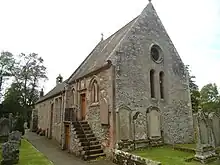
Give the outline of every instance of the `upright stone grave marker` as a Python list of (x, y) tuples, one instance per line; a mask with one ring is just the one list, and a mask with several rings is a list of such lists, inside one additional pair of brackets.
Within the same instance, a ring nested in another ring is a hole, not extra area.
[(216, 147), (220, 146), (220, 117), (215, 113), (213, 112), (209, 114), (209, 118), (211, 123), (211, 126), (213, 130), (214, 137), (215, 143), (215, 147)]
[(10, 133), (8, 139), (8, 141), (14, 141), (18, 142), (19, 146), (21, 143), (21, 141), (22, 133), (18, 131), (14, 131)]
[(2, 158), (1, 165), (10, 165), (17, 164), (19, 160), (19, 146), (17, 142), (15, 141), (9, 141), (3, 144), (2, 145)]
[(216, 159), (216, 155), (214, 145), (214, 139), (212, 129), (210, 125), (210, 122), (207, 116), (201, 111), (199, 113), (198, 111), (197, 124), (198, 122), (197, 129), (197, 147), (195, 156), (195, 160), (199, 161), (202, 163), (206, 163), (208, 162)]
[(0, 142), (3, 143), (1, 142), (5, 142), (9, 139), (8, 138), (10, 131), (10, 126), (9, 119), (5, 118), (1, 118), (0, 121)]

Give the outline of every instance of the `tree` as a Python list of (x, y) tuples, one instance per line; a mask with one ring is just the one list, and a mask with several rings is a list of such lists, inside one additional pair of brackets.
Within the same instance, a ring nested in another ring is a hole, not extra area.
[(208, 83), (210, 84), (205, 85), (201, 90), (200, 92), (201, 96), (201, 106), (204, 111), (208, 112), (215, 111), (219, 111), (220, 101), (220, 96), (218, 90), (218, 88), (216, 84)]
[(5, 94), (4, 101), (2, 102), (4, 110), (5, 111), (9, 113), (13, 113), (15, 115), (17, 112), (22, 113), (24, 110), (21, 103), (22, 102), (21, 97), (21, 92), (19, 87), (18, 84), (14, 83), (12, 83), (10, 87), (10, 88), (7, 89)]
[(47, 79), (46, 72), (46, 68), (43, 63), (44, 62), (42, 58), (38, 56), (39, 55), (35, 53), (27, 54), (21, 53), (18, 57), (17, 59), (15, 56), (15, 61), (13, 64), (13, 68), (11, 68), (9, 73), (13, 78), (13, 82), (5, 94), (5, 98), (3, 102), (3, 107), (9, 111), (14, 111), (22, 113), (25, 118), (26, 119), (30, 117), (30, 113), (33, 108), (34, 103), (39, 99), (40, 83), (40, 82), (45, 80)]
[(13, 54), (9, 52), (1, 52), (0, 59), (0, 93), (2, 96), (1, 90), (2, 92), (2, 87), (5, 80), (8, 80), (6, 79), (12, 76), (10, 71), (12, 71), (10, 70), (14, 67), (15, 61)]
[(12, 75), (14, 76), (16, 84), (17, 83), (18, 84), (21, 91), (22, 101), (22, 106), (29, 108), (36, 102), (38, 98), (39, 88), (39, 83), (41, 80), (45, 80), (47, 79), (46, 72), (46, 68), (43, 63), (44, 62), (42, 58), (37, 55), (39, 54), (33, 53), (27, 55), (22, 53), (19, 56), (20, 61), (15, 65), (14, 69), (12, 69)]
[(196, 78), (195, 76), (191, 75), (191, 70), (189, 69), (189, 65), (187, 65), (185, 66), (187, 71), (189, 74), (189, 84), (191, 99), (192, 108), (193, 112), (194, 113), (198, 112), (198, 111), (200, 104), (200, 94), (198, 86), (195, 82), (195, 78)]

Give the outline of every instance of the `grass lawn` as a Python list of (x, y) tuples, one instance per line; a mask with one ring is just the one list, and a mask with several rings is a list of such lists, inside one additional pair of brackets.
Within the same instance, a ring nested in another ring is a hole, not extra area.
[[(162, 165), (201, 165), (201, 163), (193, 161), (191, 162), (185, 162), (184, 160), (187, 158), (193, 157), (195, 155), (192, 153), (184, 152), (182, 151), (174, 150), (170, 147), (166, 146), (161, 146), (163, 147), (151, 148), (153, 149), (148, 149), (133, 151), (132, 153), (139, 156), (151, 159), (152, 160), (158, 161), (162, 163)], [(208, 165), (219, 165), (220, 163), (218, 162), (214, 162), (210, 164)]]
[(186, 148), (195, 149), (196, 149), (196, 144), (194, 143), (190, 144), (174, 144), (177, 146)]
[[(20, 149), (20, 159), (18, 165), (53, 165), (43, 154), (38, 151), (26, 140), (22, 139), (22, 141)], [(2, 160), (2, 155), (0, 155), (0, 160)]]

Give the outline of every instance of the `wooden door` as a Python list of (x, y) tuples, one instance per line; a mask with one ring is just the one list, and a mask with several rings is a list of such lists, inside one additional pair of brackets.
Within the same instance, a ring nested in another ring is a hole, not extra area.
[(50, 130), (49, 136), (50, 140), (52, 138), (52, 134), (53, 124), (53, 114), (54, 104), (51, 104), (51, 109), (50, 113), (51, 111), (50, 116), (50, 129), (49, 132)]
[(70, 142), (70, 132), (69, 125), (65, 125), (65, 147), (68, 151), (69, 148)]
[(85, 120), (86, 112), (86, 94), (81, 94), (81, 119), (84, 120)]

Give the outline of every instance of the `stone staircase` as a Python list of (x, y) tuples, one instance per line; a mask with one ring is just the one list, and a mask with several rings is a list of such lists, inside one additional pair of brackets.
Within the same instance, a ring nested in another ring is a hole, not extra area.
[(164, 144), (162, 140), (163, 139), (151, 139), (150, 142), (150, 146), (153, 147), (157, 147), (165, 145)]
[(87, 121), (76, 121), (78, 122), (73, 122), (74, 129), (77, 140), (81, 149), (81, 154), (80, 154), (83, 160), (89, 160), (97, 158), (105, 155), (100, 143), (95, 136), (89, 125)]

